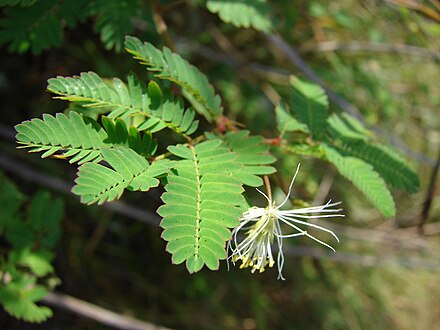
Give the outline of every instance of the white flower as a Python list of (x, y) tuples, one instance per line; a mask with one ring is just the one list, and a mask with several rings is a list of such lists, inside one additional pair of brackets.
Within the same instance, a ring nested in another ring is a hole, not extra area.
[[(227, 260), (231, 259), (234, 264), (240, 260), (242, 263), (240, 268), (252, 267), (252, 274), (258, 269), (260, 273), (264, 271), (266, 266), (274, 267), (275, 261), (272, 251), (272, 246), (275, 241), (278, 246), (277, 265), (279, 274), (278, 279), (284, 280), (282, 274), (282, 270), (284, 263), (284, 257), (282, 247), (284, 238), (289, 238), (301, 236), (306, 236), (334, 251), (334, 248), (310, 234), (307, 230), (301, 229), (300, 226), (306, 226), (321, 230), (330, 234), (339, 242), (338, 238), (334, 232), (318, 225), (300, 220), (301, 219), (310, 219), (332, 217), (344, 217), (344, 214), (338, 214), (342, 209), (330, 208), (340, 204), (340, 202), (335, 203), (331, 203), (331, 200), (324, 205), (311, 207), (288, 210), (281, 210), (290, 196), (294, 181), (299, 171), (300, 165), (298, 166), (289, 188), (288, 194), (282, 203), (278, 206), (272, 201), (270, 192), (268, 193), (269, 197), (261, 191), (257, 189), (268, 200), (268, 206), (264, 208), (256, 207), (252, 207), (247, 210), (240, 219), (240, 223), (232, 232), (232, 238), (228, 243), (228, 248), (232, 251)], [(281, 227), (281, 223), (283, 223), (295, 231), (292, 233), (283, 234)], [(239, 243), (237, 236), (240, 231), (244, 231), (245, 238)]]

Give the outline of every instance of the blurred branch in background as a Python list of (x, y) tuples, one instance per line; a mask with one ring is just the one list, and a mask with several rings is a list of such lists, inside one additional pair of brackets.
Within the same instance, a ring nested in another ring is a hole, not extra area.
[(440, 166), (440, 147), (436, 163), (432, 171), (431, 177), (429, 183), (423, 208), (420, 218), (420, 221), (418, 227), (419, 233), (422, 234), (424, 233), (424, 226), (428, 219), (429, 213), (435, 194), (437, 179)]
[(434, 8), (430, 8), (429, 6), (423, 4), (419, 1), (413, 0), (385, 0), (387, 3), (411, 9), (419, 13), (425, 17), (434, 21), (440, 22), (440, 6), (437, 0), (430, 0), (430, 2)]
[(364, 41), (351, 41), (347, 42), (339, 41), (325, 41), (299, 48), (300, 53), (315, 52), (326, 52), (339, 51), (360, 52), (364, 51), (386, 53), (397, 53), (427, 58), (437, 61), (440, 61), (440, 52), (433, 51), (425, 48), (403, 44), (397, 44), (379, 43)]
[(95, 305), (67, 295), (59, 293), (50, 293), (41, 301), (45, 304), (51, 307), (65, 310), (69, 312), (81, 316), (79, 317), (88, 318), (116, 329), (133, 330), (169, 330), (169, 328), (162, 327), (127, 316), (116, 313)]

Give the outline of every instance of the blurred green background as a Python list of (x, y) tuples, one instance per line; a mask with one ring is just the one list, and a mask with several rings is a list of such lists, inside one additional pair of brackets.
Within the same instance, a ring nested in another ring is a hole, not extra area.
[[(342, 178), (327, 164), (306, 158), (278, 154), (276, 183), (289, 182), (299, 160), (303, 165), (295, 191), (303, 199), (320, 203), (328, 197), (343, 201), (346, 217), (328, 225), (342, 238), (335, 255), (305, 239), (291, 240), (284, 270), (285, 282), (276, 280), (276, 271), (271, 269), (260, 275), (233, 267), (228, 271), (224, 262), (218, 272), (203, 271), (189, 276), (184, 266), (172, 266), (158, 227), (107, 208), (82, 206), (74, 196), (35, 182), (35, 172), (20, 171), (19, 164), (48, 178), (60, 179), (71, 187), (76, 169), (63, 162), (40, 158), (15, 149), (12, 127), (21, 121), (64, 110), (68, 104), (55, 100), (45, 91), (47, 79), (60, 75), (72, 75), (91, 70), (105, 77), (123, 77), (131, 70), (147, 81), (148, 73), (126, 54), (97, 33), (96, 17), (85, 19), (74, 28), (65, 28), (61, 44), (36, 53), (29, 50), (19, 53), (7, 51), (8, 42), (1, 47), (0, 101), (2, 169), (24, 194), (31, 196), (41, 189), (50, 189), (54, 196), (61, 196), (65, 204), (65, 215), (62, 221), (62, 237), (56, 248), (54, 266), (61, 283), (56, 290), (123, 314), (132, 316), (155, 324), (178, 329), (433, 329), (440, 326), (440, 197), (437, 182), (431, 183), (440, 147), (440, 6), (438, 1), (373, 0), (357, 1), (280, 1), (270, 2), (273, 23), (278, 33), (326, 83), (328, 87), (358, 109), (369, 128), (376, 131), (382, 144), (396, 147), (421, 177), (421, 188), (415, 195), (393, 190), (398, 212), (395, 218), (384, 219), (351, 184)], [(171, 47), (206, 74), (222, 97), (226, 116), (243, 124), (254, 133), (275, 139), (274, 105), (289, 91), (289, 75), (305, 76), (264, 33), (249, 29), (240, 29), (224, 22), (201, 6), (202, 1), (140, 1), (138, 11), (126, 14), (129, 33), (158, 46), (165, 45)], [(53, 318), (40, 325), (21, 323), (0, 310), (0, 329), (107, 329), (102, 325), (55, 308)], [(151, 221), (160, 202), (160, 190), (154, 190), (145, 194), (133, 193), (124, 195), (124, 202), (151, 213)], [(431, 197), (432, 203), (421, 234), (418, 229), (424, 204)], [(429, 192), (429, 184), (437, 185), (437, 191)], [(336, 104), (331, 103), (332, 111), (342, 111)], [(264, 201), (255, 196), (255, 203), (264, 205)], [(282, 198), (282, 191), (275, 191), (275, 198)]]

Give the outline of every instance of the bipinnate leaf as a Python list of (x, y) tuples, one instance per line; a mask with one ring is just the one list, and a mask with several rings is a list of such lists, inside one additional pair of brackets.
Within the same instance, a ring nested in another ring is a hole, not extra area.
[(182, 87), (184, 96), (191, 102), (195, 110), (204, 116), (208, 121), (212, 121), (222, 114), (222, 110), (220, 97), (216, 95), (206, 76), (200, 72), (197, 68), (190, 64), (180, 56), (170, 51), (168, 48), (164, 47), (162, 51), (158, 49), (151, 44), (146, 42), (143, 43), (135, 37), (127, 36), (125, 42), (125, 49), (143, 64), (147, 66), (148, 70), (154, 72), (156, 77), (174, 82)]
[(290, 80), (292, 86), (291, 109), (298, 119), (301, 122), (307, 125), (313, 137), (318, 140), (325, 136), (327, 124), (326, 122), (328, 115), (328, 99), (323, 89), (318, 85), (293, 77)]
[(86, 163), (79, 168), (76, 184), (72, 190), (76, 194), (81, 196), (81, 203), (90, 204), (96, 203), (100, 204), (118, 199), (122, 194), (125, 189), (145, 191), (157, 186), (160, 182), (157, 178), (168, 171), (169, 163), (168, 159), (154, 162), (150, 165), (146, 159), (130, 149), (122, 147), (112, 148), (108, 148), (102, 147), (101, 151), (103, 158), (112, 168), (96, 163)]
[(221, 140), (217, 139), (203, 142), (195, 146), (176, 145), (168, 148), (171, 153), (182, 159), (175, 162), (167, 178), (169, 183), (165, 186), (166, 192), (161, 196), (164, 203), (157, 211), (163, 218), (161, 225), (164, 230), (162, 236), (168, 242), (166, 250), (172, 254), (172, 263), (177, 264), (185, 262), (189, 273), (197, 272), (205, 265), (212, 270), (218, 269), (220, 260), (226, 258), (225, 243), (229, 239), (231, 234), (229, 229), (237, 225), (242, 212), (238, 206), (244, 202), (241, 194), (243, 190), (241, 182), (235, 175), (236, 171), (241, 169), (241, 164), (236, 162), (237, 154), (231, 152), (223, 146)]
[(385, 217), (390, 217), (395, 215), (395, 206), (394, 201), (390, 192), (387, 188), (385, 182), (373, 168), (373, 166), (358, 158), (342, 155), (333, 147), (323, 144), (322, 147), (325, 151), (328, 161), (335, 165), (339, 172), (356, 186)]
[(227, 23), (230, 23), (237, 27), (253, 28), (265, 32), (269, 32), (273, 26), (268, 15), (269, 7), (265, 0), (208, 0), (206, 4), (208, 10), (214, 13), (217, 13), (222, 20)]

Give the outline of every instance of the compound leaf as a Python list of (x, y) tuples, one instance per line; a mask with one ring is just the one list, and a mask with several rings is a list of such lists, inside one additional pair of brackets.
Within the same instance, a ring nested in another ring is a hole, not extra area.
[[(113, 118), (121, 116), (127, 116), (139, 112), (148, 108), (148, 103), (144, 104), (144, 102), (148, 102), (148, 97), (143, 100), (142, 88), (140, 84), (129, 84), (129, 89), (119, 78), (114, 78), (110, 83), (105, 81), (94, 72), (88, 72), (86, 73), (81, 73), (80, 76), (66, 77), (59, 76), (48, 80), (48, 90), (53, 93), (59, 95), (54, 98), (56, 98), (73, 102), (82, 102), (82, 107), (98, 108), (105, 109), (110, 113), (109, 117)], [(136, 79), (132, 75), (130, 79)]]
[(103, 117), (103, 123), (105, 130), (94, 120), (75, 112), (70, 112), (68, 116), (60, 113), (53, 117), (52, 115), (44, 114), (42, 119), (33, 119), (14, 126), (17, 132), (16, 138), (21, 148), (30, 148), (30, 152), (43, 152), (42, 158), (56, 154), (56, 157), (63, 158), (71, 157), (70, 163), (78, 162), (80, 164), (87, 162), (97, 162), (102, 160), (101, 147), (126, 146), (145, 156), (153, 154), (158, 146), (149, 133), (145, 134), (141, 137), (140, 133), (132, 126), (128, 131), (125, 123), (120, 118), (114, 122), (107, 118)]
[[(43, 0), (37, 1), (21, 1), (21, 6), (16, 6), (5, 8), (3, 17), (0, 21), (0, 45), (8, 43), (9, 45), (8, 49), (13, 52), (24, 53), (30, 49), (34, 54), (38, 54), (47, 49), (54, 46), (60, 46), (62, 42), (63, 30), (65, 26), (72, 28), (76, 26), (77, 22), (82, 20), (84, 17), (83, 7), (88, 3), (84, 0), (67, 0), (63, 1)], [(19, 1), (7, 1), (7, 5), (18, 4)]]
[(267, 175), (276, 172), (275, 168), (269, 165), (276, 161), (276, 158), (269, 154), (269, 146), (262, 143), (264, 137), (258, 136), (249, 136), (249, 131), (243, 130), (236, 132), (228, 132), (224, 137), (224, 144), (232, 151), (238, 155), (236, 162), (242, 163), (244, 166), (235, 173), (236, 177), (241, 179), (244, 184), (253, 187), (257, 187), (263, 185), (263, 180), (258, 176), (263, 175)]
[(265, 0), (208, 0), (206, 4), (207, 9), (213, 13), (217, 13), (222, 20), (227, 23), (230, 23), (237, 27), (253, 28), (265, 32), (269, 32), (273, 26), (269, 17), (268, 18), (269, 7)]
[(118, 52), (122, 49), (125, 35), (131, 34), (135, 28), (132, 20), (138, 16), (140, 8), (140, 0), (127, 0), (123, 1), (117, 0), (95, 0), (90, 2), (90, 9), (92, 14), (97, 14), (94, 29), (100, 33), (101, 40), (107, 49), (114, 49)]
[(334, 148), (324, 144), (322, 146), (325, 151), (327, 159), (333, 164), (335, 165), (339, 172), (354, 184), (372, 203), (385, 217), (395, 216), (395, 208), (394, 201), (390, 192), (387, 188), (385, 182), (373, 168), (373, 166), (358, 158), (342, 155)]
[(325, 135), (327, 125), (326, 121), (328, 116), (328, 99), (323, 89), (318, 85), (292, 77), (290, 81), (292, 86), (291, 109), (295, 114), (299, 121), (307, 125), (313, 137), (319, 140)]
[(42, 286), (31, 283), (14, 283), (14, 282), (4, 287), (0, 286), (0, 301), (7, 312), (18, 319), (22, 319), (28, 322), (33, 322), (37, 323), (42, 322), (52, 316), (52, 312), (48, 307), (35, 305), (35, 302), (45, 297), (48, 293), (46, 289)]
[(232, 228), (238, 224), (238, 220), (242, 213), (238, 205), (242, 204), (244, 200), (241, 194), (243, 190), (241, 182), (236, 176), (236, 171), (240, 170), (241, 164), (236, 162), (237, 155), (230, 152), (228, 148), (224, 147), (221, 140), (211, 140), (200, 143), (196, 147), (180, 145), (169, 147), (170, 152), (183, 159), (176, 161), (167, 178), (169, 183), (165, 186), (166, 192), (161, 196), (165, 204), (158, 209), (158, 213), (163, 217), (161, 225), (164, 230), (162, 237), (168, 241), (167, 251), (171, 253), (173, 263), (178, 264), (186, 261), (186, 267), (190, 273), (197, 272), (205, 265), (212, 270), (217, 269), (219, 265), (219, 260), (226, 258), (225, 241), (229, 239), (231, 234), (228, 228)]
[(101, 150), (102, 157), (112, 168), (96, 163), (86, 163), (79, 168), (76, 184), (72, 190), (76, 194), (81, 196), (81, 203), (91, 204), (96, 203), (101, 204), (107, 201), (112, 201), (118, 199), (123, 194), (124, 189), (146, 191), (160, 183), (157, 177), (168, 171), (168, 160), (158, 161), (150, 165), (146, 159), (131, 149), (122, 147), (112, 148), (103, 147)]
[[(157, 109), (151, 109), (150, 118), (138, 126), (138, 130), (148, 130), (154, 133), (166, 128), (168, 128), (181, 135), (187, 137), (194, 133), (197, 130), (199, 121), (194, 119), (195, 117), (195, 112), (192, 108), (185, 109), (183, 100), (179, 98), (175, 99), (172, 97), (171, 93), (165, 93), (165, 96), (160, 92), (160, 102), (154, 107)], [(157, 94), (160, 90), (155, 82), (150, 82), (148, 89), (152, 95)], [(157, 86), (153, 88), (150, 86)], [(156, 97), (157, 101), (159, 97)]]
[(343, 154), (359, 158), (373, 165), (374, 169), (381, 175), (386, 182), (395, 188), (404, 190), (411, 193), (415, 193), (419, 189), (420, 183), (418, 176), (397, 153), (383, 146), (371, 144), (364, 141), (355, 141), (351, 142), (344, 142), (340, 148)]
[(193, 105), (196, 111), (197, 111), (206, 117), (208, 121), (212, 121), (222, 114), (222, 110), (220, 97), (215, 94), (213, 87), (209, 83), (207, 77), (196, 68), (177, 54), (171, 52), (168, 48), (164, 47), (162, 51), (158, 49), (151, 44), (146, 42), (143, 43), (135, 37), (127, 36), (125, 43), (126, 50), (130, 53), (143, 64), (147, 66), (149, 70), (155, 72), (156, 77), (174, 82), (183, 88), (183, 94)]

